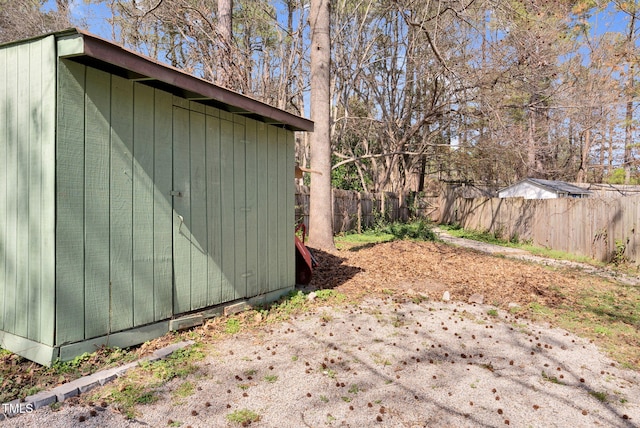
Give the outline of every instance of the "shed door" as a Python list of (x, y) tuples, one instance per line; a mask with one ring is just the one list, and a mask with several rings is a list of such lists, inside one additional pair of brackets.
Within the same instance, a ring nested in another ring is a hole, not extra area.
[[(220, 144), (221, 134), (220, 119), (200, 112), (174, 106), (173, 115), (173, 205), (174, 304), (174, 315), (196, 310), (226, 302), (242, 296), (237, 296), (231, 282), (223, 272), (223, 248), (233, 248), (233, 242), (224, 242), (229, 237), (223, 229), (221, 215), (221, 203), (223, 191), (221, 184), (221, 165)], [(226, 263), (234, 261), (226, 257)]]

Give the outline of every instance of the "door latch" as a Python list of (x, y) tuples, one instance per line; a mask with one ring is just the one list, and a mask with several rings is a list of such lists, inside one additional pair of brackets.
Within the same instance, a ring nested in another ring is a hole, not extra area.
[(182, 197), (183, 195), (181, 191), (172, 190), (170, 193), (171, 196), (175, 196)]

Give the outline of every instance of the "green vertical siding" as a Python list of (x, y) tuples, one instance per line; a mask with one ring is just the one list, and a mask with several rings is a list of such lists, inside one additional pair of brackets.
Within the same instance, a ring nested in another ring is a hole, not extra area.
[[(283, 177), (281, 178), (286, 184), (286, 205), (282, 207), (283, 215), (287, 220), (284, 226), (285, 230), (293, 230), (295, 226), (295, 140), (293, 132), (280, 131), (286, 133), (284, 138), (286, 142), (284, 157), (286, 158), (285, 167), (282, 173)], [(284, 284), (295, 284), (295, 251), (295, 243), (290, 231), (289, 237), (285, 239), (287, 247), (283, 254), (288, 266)]]
[(269, 291), (273, 291), (281, 287), (279, 269), (281, 264), (279, 261), (279, 243), (284, 241), (284, 238), (279, 238), (282, 231), (279, 230), (281, 223), (279, 212), (279, 202), (278, 193), (279, 185), (278, 144), (279, 146), (278, 136), (279, 132), (277, 128), (269, 127), (266, 140), (267, 148), (267, 202), (268, 228), (266, 232), (267, 236), (267, 249), (268, 281)]
[(294, 210), (293, 165), (293, 133), (266, 124), (202, 106), (174, 99), (179, 106), (174, 107), (174, 188), (184, 193), (174, 198), (175, 215), (184, 219), (174, 224), (174, 269), (175, 273), (174, 310), (176, 314), (253, 296), (292, 286), (294, 282), (293, 243)]
[(56, 191), (55, 187), (56, 165), (56, 110), (57, 100), (56, 96), (57, 80), (56, 66), (57, 62), (54, 37), (48, 37), (42, 41), (42, 89), (40, 117), (42, 122), (41, 129), (41, 146), (42, 150), (41, 173), (42, 180), (41, 217), (41, 253), (40, 274), (41, 279), (40, 324), (40, 339), (34, 337), (30, 339), (52, 347), (55, 342), (55, 291), (55, 231)]
[[(288, 183), (283, 178), (289, 175), (285, 172), (295, 167), (287, 164), (287, 132), (278, 128), (278, 182), (277, 186), (278, 214), (278, 246), (277, 250), (278, 258), (278, 284), (282, 286), (287, 283), (288, 278), (289, 261), (290, 257), (287, 257), (287, 252), (289, 248), (289, 241), (293, 240), (292, 235), (293, 224), (289, 225), (289, 214), (286, 209), (288, 198), (287, 191), (289, 187)], [(291, 181), (294, 181), (292, 176)]]
[(223, 282), (222, 271), (222, 226), (221, 211), (222, 207), (220, 150), (221, 144), (219, 111), (208, 107), (206, 118), (206, 151), (207, 203), (208, 249), (208, 268), (207, 303), (216, 304), (222, 302), (222, 286)]
[(111, 97), (112, 101), (111, 118), (110, 201), (110, 279), (111, 297), (110, 302), (111, 324), (110, 331), (118, 331), (133, 327), (133, 173), (133, 82), (124, 79), (116, 76), (111, 76)]
[[(18, 107), (17, 114), (17, 120), (18, 126), (17, 131), (17, 181), (15, 185), (17, 196), (16, 249), (16, 260), (28, 260), (16, 264), (16, 277), (17, 285), (15, 299), (15, 334), (22, 337), (27, 336), (29, 314), (28, 309), (29, 285), (29, 225), (29, 177), (32, 173), (29, 169), (29, 157), (30, 145), (35, 142), (30, 141), (29, 129), (30, 125), (30, 110)], [(30, 44), (17, 45), (17, 73), (19, 77), (17, 83), (17, 99), (28, 105), (30, 101), (29, 92), (29, 79), (21, 76), (29, 76)], [(33, 188), (34, 192), (39, 191)]]
[(7, 125), (8, 109), (7, 100), (10, 98), (7, 96), (8, 90), (6, 82), (8, 77), (7, 60), (7, 49), (0, 49), (0, 262), (0, 330), (4, 330), (6, 298), (5, 293), (7, 288), (6, 277), (7, 255), (6, 251), (8, 194), (7, 183), (7, 140), (9, 128)]
[[(154, 321), (168, 319), (173, 314), (173, 213), (171, 192), (173, 184), (172, 169), (173, 162), (172, 139), (172, 122), (170, 118), (173, 112), (172, 103), (172, 96), (168, 93), (156, 90), (153, 109), (154, 113), (154, 136), (153, 145), (154, 149), (153, 180), (153, 249), (154, 271), (153, 281)], [(144, 141), (137, 141), (136, 146), (149, 143)]]
[(59, 67), (58, 126), (56, 150), (56, 316), (55, 328), (57, 344), (84, 339), (84, 295), (85, 281), (84, 228), (85, 224), (84, 207), (85, 178), (84, 155), (84, 142), (85, 136), (84, 119), (85, 67), (71, 62), (62, 62)]
[(200, 112), (191, 111), (189, 119), (190, 131), (190, 179), (191, 190), (190, 194), (191, 234), (191, 288), (190, 311), (208, 306), (207, 298), (208, 290), (208, 227), (207, 204), (206, 159), (206, 125), (205, 115)]
[(86, 341), (237, 299), (253, 297), (293, 285), (293, 133), (254, 120), (189, 101), (115, 75), (56, 56), (55, 36), (0, 48), (0, 330), (50, 347)]
[(133, 124), (134, 128), (133, 169), (133, 303), (134, 325), (143, 325), (154, 321), (154, 288), (154, 199), (154, 167), (154, 109), (149, 107), (154, 106), (154, 89), (143, 85), (134, 84), (134, 97)]
[(256, 290), (257, 294), (263, 294), (270, 291), (269, 284), (269, 262), (268, 258), (269, 240), (269, 229), (268, 180), (268, 151), (269, 147), (268, 140), (268, 131), (269, 127), (264, 123), (256, 122), (256, 157), (257, 161), (256, 170), (256, 222), (257, 236), (256, 249), (257, 253), (256, 284)]
[[(41, 274), (41, 242), (42, 224), (41, 220), (42, 208), (42, 137), (41, 129), (42, 121), (40, 114), (36, 113), (37, 118), (29, 117), (29, 135), (28, 166), (29, 174), (25, 184), (27, 188), (27, 198), (28, 228), (27, 249), (29, 264), (26, 296), (27, 300), (26, 311), (30, 315), (27, 319), (27, 332), (26, 337), (40, 337), (41, 321)], [(29, 45), (28, 74), (30, 83), (27, 88), (29, 105), (40, 105), (42, 89), (41, 69), (30, 64), (41, 64), (42, 54), (42, 43)]]
[(230, 197), (229, 203), (233, 202), (233, 221), (232, 225), (234, 232), (234, 247), (235, 271), (233, 289), (234, 287), (234, 299), (242, 298), (248, 295), (246, 287), (247, 267), (247, 227), (246, 216), (247, 210), (245, 196), (246, 198), (246, 162), (245, 117), (236, 117), (234, 120), (234, 137), (233, 144), (234, 148), (233, 163), (233, 193)]
[(0, 152), (3, 156), (2, 172), (4, 180), (0, 184), (3, 188), (0, 203), (0, 219), (2, 225), (0, 242), (2, 253), (0, 257), (3, 269), (0, 274), (2, 296), (2, 308), (0, 324), (5, 331), (15, 332), (15, 296), (17, 285), (15, 274), (16, 270), (16, 265), (19, 261), (16, 256), (17, 196), (15, 188), (18, 178), (17, 152), (18, 136), (17, 110), (19, 105), (17, 90), (17, 48), (5, 48), (1, 50), (4, 59), (0, 64), (1, 75), (0, 87), (3, 94), (2, 103), (2, 125), (0, 129), (2, 139)]
[(82, 338), (96, 337), (109, 331), (109, 312), (108, 307), (110, 285), (109, 281), (110, 257), (110, 144), (111, 99), (110, 94), (110, 75), (93, 68), (87, 68), (84, 75), (86, 80), (86, 94), (84, 106), (85, 127), (82, 142), (85, 148), (84, 165), (84, 218), (88, 225), (84, 229), (84, 305), (85, 311), (82, 323), (85, 327)]
[(171, 317), (173, 313), (172, 203), (170, 193), (172, 186), (172, 95), (70, 61), (60, 60), (59, 102), (56, 187), (58, 200), (56, 220), (56, 344), (85, 340)]
[(81, 341), (241, 298), (254, 296), (293, 285), (293, 157), (292, 133), (248, 119), (173, 97), (163, 92), (91, 68), (63, 60), (60, 67), (60, 110), (58, 160), (65, 168), (57, 173), (59, 205), (57, 219), (59, 231), (66, 231), (57, 240), (59, 255), (57, 262), (57, 343)]
[(174, 313), (184, 313), (191, 309), (191, 213), (190, 158), (189, 119), (189, 111), (179, 107), (174, 107), (173, 114), (173, 164), (173, 189), (181, 194), (173, 196), (174, 218), (174, 289), (174, 303), (173, 307)]
[[(234, 125), (230, 118), (221, 116), (220, 125), (220, 171), (221, 175), (220, 182), (221, 201), (220, 214), (222, 235), (221, 250), (221, 264), (222, 276), (221, 301), (230, 301), (235, 299), (235, 291), (234, 287), (235, 275), (235, 236), (234, 231), (235, 223), (234, 194)], [(216, 213), (210, 213), (211, 217)]]
[(246, 231), (246, 265), (245, 269), (246, 285), (246, 295), (254, 295), (259, 294), (257, 278), (258, 268), (258, 236), (259, 232), (258, 227), (257, 194), (258, 190), (257, 173), (257, 167), (258, 163), (257, 154), (257, 122), (247, 118), (245, 128), (245, 198), (244, 196)]

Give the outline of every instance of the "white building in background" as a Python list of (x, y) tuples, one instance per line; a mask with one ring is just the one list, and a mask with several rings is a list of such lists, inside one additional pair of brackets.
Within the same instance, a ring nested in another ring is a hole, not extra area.
[(527, 178), (504, 188), (498, 191), (498, 197), (503, 198), (520, 197), (526, 199), (544, 199), (563, 198), (567, 197), (574, 198), (581, 198), (588, 197), (591, 193), (590, 191), (582, 188), (562, 181), (548, 180), (532, 178)]

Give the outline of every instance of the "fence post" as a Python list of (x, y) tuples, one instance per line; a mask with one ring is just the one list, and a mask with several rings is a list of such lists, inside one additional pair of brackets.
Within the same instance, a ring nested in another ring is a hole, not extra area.
[(336, 227), (335, 226), (336, 222), (335, 213), (335, 189), (331, 187), (331, 214), (330, 212), (331, 218), (331, 222), (332, 234), (335, 234)]
[(361, 192), (357, 192), (357, 230), (359, 234), (362, 233), (362, 196)]

